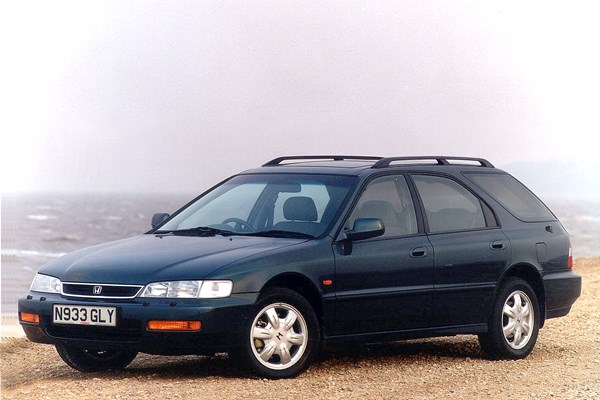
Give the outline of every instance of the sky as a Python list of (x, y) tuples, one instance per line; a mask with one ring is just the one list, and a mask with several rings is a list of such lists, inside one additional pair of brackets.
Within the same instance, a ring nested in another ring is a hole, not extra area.
[(556, 175), (575, 181), (582, 192), (600, 196), (600, 162), (598, 158), (600, 63), (597, 41), (600, 36), (600, 7), (597, 2), (501, 1), (214, 1), (104, 1), (0, 2), (0, 42), (3, 54), (0, 69), (0, 183), (2, 192), (26, 191), (79, 192), (199, 192), (228, 176), (281, 155), (302, 154), (422, 155), (439, 154), (486, 157), (496, 165), (528, 172), (528, 180), (546, 190), (556, 187)]

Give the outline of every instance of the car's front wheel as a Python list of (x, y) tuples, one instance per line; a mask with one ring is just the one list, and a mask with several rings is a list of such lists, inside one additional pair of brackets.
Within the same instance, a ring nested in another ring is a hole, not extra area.
[(317, 318), (313, 309), (306, 299), (294, 291), (282, 288), (275, 288), (265, 293), (256, 304), (247, 328), (242, 353), (247, 365), (256, 373), (262, 376), (275, 379), (292, 377), (303, 371), (309, 366), (317, 351), (319, 342), (319, 326)]
[(537, 298), (531, 286), (524, 280), (517, 278), (509, 278), (500, 286), (491, 318), (488, 324), (488, 333), (479, 335), (479, 342), (484, 352), (493, 358), (514, 359), (524, 358), (532, 351), (537, 339), (540, 321), (540, 310)]
[(85, 349), (64, 344), (58, 344), (56, 347), (57, 352), (66, 364), (75, 369), (82, 372), (95, 372), (109, 370), (116, 370), (123, 369), (133, 361), (137, 355), (137, 352), (114, 350), (104, 350), (104, 351)]

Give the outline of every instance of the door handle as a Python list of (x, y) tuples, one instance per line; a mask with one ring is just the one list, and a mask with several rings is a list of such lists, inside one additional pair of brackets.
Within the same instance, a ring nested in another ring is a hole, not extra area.
[(413, 257), (423, 257), (427, 256), (427, 249), (424, 247), (418, 247), (410, 250), (410, 256)]
[(504, 241), (502, 240), (497, 240), (492, 242), (491, 241), (490, 248), (493, 250), (501, 250), (505, 248), (506, 246)]

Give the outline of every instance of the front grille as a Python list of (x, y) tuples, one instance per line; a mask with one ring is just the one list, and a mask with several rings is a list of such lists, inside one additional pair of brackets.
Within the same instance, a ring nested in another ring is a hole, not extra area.
[(95, 283), (63, 283), (62, 288), (62, 294), (67, 296), (93, 298), (125, 299), (134, 298), (144, 286), (136, 285), (99, 284)]

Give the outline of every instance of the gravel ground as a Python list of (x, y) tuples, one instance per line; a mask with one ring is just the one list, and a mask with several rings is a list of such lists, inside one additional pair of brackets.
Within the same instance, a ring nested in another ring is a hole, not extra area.
[(516, 361), (491, 361), (483, 358), (475, 336), (468, 336), (399, 342), (389, 345), (365, 345), (342, 351), (329, 351), (305, 373), (295, 379), (272, 381), (246, 376), (239, 372), (226, 356), (210, 358), (193, 356), (169, 357), (141, 355), (124, 371), (85, 374), (72, 370), (62, 362), (52, 346), (33, 344), (22, 338), (5, 340), (0, 345), (1, 359), (2, 399), (106, 399), (163, 398), (229, 399), (273, 397), (280, 399), (412, 399), (416, 398), (563, 399), (600, 399), (600, 258), (576, 260), (575, 270), (584, 276), (583, 294), (567, 317), (549, 320), (540, 333), (535, 350), (527, 359)]

